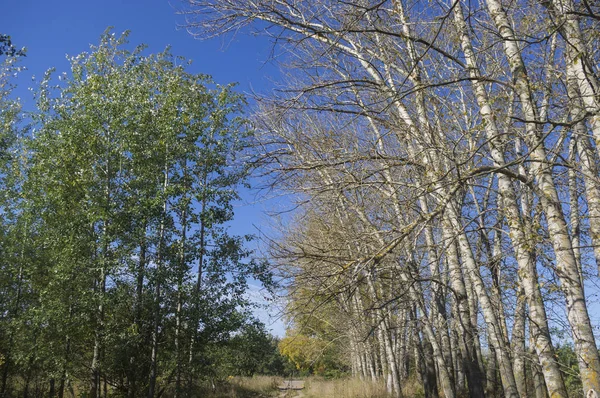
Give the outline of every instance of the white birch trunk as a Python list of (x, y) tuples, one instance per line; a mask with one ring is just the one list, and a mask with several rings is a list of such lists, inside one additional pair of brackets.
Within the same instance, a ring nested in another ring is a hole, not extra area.
[(526, 67), (523, 61), (512, 26), (499, 0), (487, 0), (487, 6), (490, 14), (503, 41), (505, 53), (513, 76), (515, 89), (520, 99), (524, 118), (528, 121), (526, 125), (526, 139), (532, 161), (531, 169), (540, 193), (541, 203), (547, 218), (548, 230), (553, 246), (557, 263), (556, 270), (567, 300), (567, 313), (579, 362), (583, 386), (586, 394), (591, 390), (597, 394), (600, 390), (600, 357), (597, 349), (589, 315), (570, 236), (557, 192), (546, 157), (546, 152), (537, 123), (536, 107), (529, 84)]
[[(566, 391), (558, 365), (555, 360), (549, 333), (546, 314), (538, 284), (532, 245), (522, 220), (514, 188), (508, 176), (502, 173), (498, 173), (498, 186), (502, 199), (503, 214), (506, 218), (509, 228), (510, 237), (513, 244), (516, 259), (519, 265), (519, 272), (526, 294), (530, 299), (530, 314), (536, 326), (534, 334), (539, 356), (543, 363), (544, 375), (551, 393), (558, 397), (566, 397)], [(464, 19), (461, 4), (458, 3), (455, 10), (455, 21), (462, 35), (461, 42), (467, 65), (473, 79), (473, 86), (480, 110), (481, 117), (485, 122), (485, 130), (489, 140), (490, 153), (496, 167), (501, 167), (505, 165), (504, 155), (497, 144), (500, 136), (484, 84), (477, 79), (481, 77)]]

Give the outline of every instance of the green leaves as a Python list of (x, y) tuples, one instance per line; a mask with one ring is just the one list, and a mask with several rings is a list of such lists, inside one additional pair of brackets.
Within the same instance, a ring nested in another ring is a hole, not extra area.
[[(247, 322), (246, 279), (255, 275), (268, 281), (264, 268), (247, 259), (251, 253), (244, 248), (245, 239), (227, 234), (226, 224), (234, 218), (232, 202), (238, 198), (237, 187), (246, 178), (247, 168), (237, 160), (251, 138), (240, 112), (245, 102), (232, 85), (218, 86), (207, 76), (188, 72), (189, 63), (166, 50), (156, 54), (147, 54), (144, 45), (128, 50), (127, 33), (119, 36), (107, 30), (92, 49), (71, 58), (71, 73), (58, 76), (50, 69), (37, 90), (38, 110), (32, 117), (36, 132), (26, 139), (23, 147), (24, 175), (14, 194), (21, 198), (12, 212), (21, 234), (27, 238), (19, 241), (14, 233), (2, 248), (16, 254), (5, 258), (9, 271), (5, 291), (16, 308), (5, 323), (10, 323), (9, 339), (19, 343), (11, 348), (2, 348), (3, 361), (14, 364), (15, 377), (34, 371), (42, 378), (62, 378), (62, 382), (87, 383), (91, 367), (94, 385), (99, 377), (109, 381), (117, 391), (141, 391), (149, 385), (150, 363), (158, 368), (157, 382), (168, 384), (175, 368), (198, 379), (203, 367), (187, 361), (187, 350), (198, 363), (207, 358), (209, 345), (225, 339)], [(158, 357), (151, 353), (151, 346), (159, 351)], [(12, 345), (0, 338), (5, 347)]]

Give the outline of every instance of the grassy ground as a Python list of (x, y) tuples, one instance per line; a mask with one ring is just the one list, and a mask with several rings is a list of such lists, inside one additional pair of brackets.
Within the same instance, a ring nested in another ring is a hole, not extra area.
[(229, 379), (227, 383), (212, 388), (208, 388), (200, 392), (202, 397), (213, 398), (259, 398), (278, 397), (279, 393), (277, 386), (281, 383), (283, 379), (279, 377), (263, 376), (256, 376), (254, 377), (233, 377)]
[(383, 382), (374, 382), (370, 380), (362, 380), (354, 378), (346, 379), (325, 380), (316, 378), (310, 378), (306, 380), (303, 397), (310, 398), (388, 398)]
[[(305, 384), (305, 388), (297, 398), (389, 398), (390, 396), (386, 391), (385, 386), (383, 381), (361, 380), (357, 378), (350, 378), (330, 380), (326, 380), (315, 378), (308, 378)], [(422, 389), (417, 382), (408, 381), (403, 384), (403, 392), (405, 397), (422, 397), (423, 393)]]
[[(201, 397), (214, 398), (390, 398), (386, 391), (383, 381), (361, 380), (357, 378), (349, 378), (328, 380), (315, 377), (305, 378), (305, 389), (298, 391), (278, 391), (277, 386), (284, 380), (280, 377), (260, 376), (250, 377), (240, 377), (230, 378), (227, 383), (214, 388), (201, 391)], [(404, 397), (423, 397), (423, 392), (418, 382), (409, 380), (403, 384)]]

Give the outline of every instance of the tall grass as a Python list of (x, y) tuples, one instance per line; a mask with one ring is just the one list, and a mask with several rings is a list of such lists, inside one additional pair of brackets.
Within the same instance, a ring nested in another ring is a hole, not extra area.
[[(308, 378), (305, 383), (305, 388), (302, 395), (303, 398), (389, 398), (392, 396), (387, 393), (383, 380), (363, 380), (356, 378), (347, 378), (343, 379), (327, 380), (316, 378)], [(423, 393), (422, 389), (418, 382), (411, 380), (407, 380), (402, 386), (404, 396), (409, 397), (422, 397)]]
[[(348, 378), (327, 380), (317, 377), (310, 377), (305, 380), (305, 388), (300, 391), (279, 391), (277, 387), (284, 381), (282, 377), (256, 376), (254, 377), (230, 377), (227, 382), (211, 388), (201, 389), (196, 396), (210, 398), (267, 398), (271, 397), (302, 398), (392, 398), (387, 392), (383, 380), (363, 380), (356, 378)], [(425, 397), (420, 383), (416, 380), (409, 379), (403, 383), (403, 392), (405, 397)]]
[(231, 379), (230, 382), (235, 388), (267, 395), (278, 391), (277, 387), (283, 382), (283, 378), (279, 377), (269, 376), (256, 376), (252, 377), (236, 377)]
[(283, 380), (282, 378), (270, 376), (256, 376), (252, 377), (231, 377), (224, 383), (215, 386), (202, 388), (198, 396), (210, 398), (258, 398), (277, 397), (279, 392), (277, 387)]

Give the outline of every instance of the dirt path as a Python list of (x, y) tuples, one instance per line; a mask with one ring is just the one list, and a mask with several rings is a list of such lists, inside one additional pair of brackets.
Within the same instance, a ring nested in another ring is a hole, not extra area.
[(289, 391), (284, 391), (277, 397), (280, 398), (302, 398), (305, 396), (302, 390), (296, 390), (298, 391), (291, 390)]
[(304, 380), (287, 380), (278, 386), (278, 387), (281, 392), (279, 396), (281, 398), (292, 398), (290, 397), (298, 398), (302, 398), (304, 395), (302, 390), (304, 389)]
[(287, 391), (282, 391), (278, 397), (279, 398), (304, 398), (305, 396), (303, 391), (301, 390), (291, 390)]

